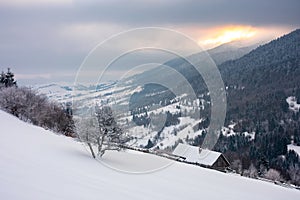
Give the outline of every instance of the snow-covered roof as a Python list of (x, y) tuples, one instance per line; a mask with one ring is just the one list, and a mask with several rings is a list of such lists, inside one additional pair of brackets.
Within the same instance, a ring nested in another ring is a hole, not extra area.
[(288, 146), (288, 150), (294, 150), (300, 157), (300, 146), (296, 146), (296, 145), (291, 144), (289, 145)]
[(179, 143), (173, 152), (174, 155), (181, 156), (186, 158), (185, 161), (193, 163), (196, 163), (201, 164), (207, 166), (212, 166), (217, 160), (221, 155), (221, 153), (205, 149), (202, 149), (198, 147)]

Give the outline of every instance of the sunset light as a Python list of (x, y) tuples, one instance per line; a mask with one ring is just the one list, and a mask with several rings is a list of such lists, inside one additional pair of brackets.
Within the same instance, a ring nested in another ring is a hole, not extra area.
[(207, 39), (201, 40), (200, 39), (199, 44), (206, 46), (214, 46), (233, 41), (238, 40), (247, 39), (252, 37), (255, 36), (256, 32), (255, 28), (247, 26), (225, 26), (227, 27), (217, 28), (211, 30), (209, 36), (207, 36)]

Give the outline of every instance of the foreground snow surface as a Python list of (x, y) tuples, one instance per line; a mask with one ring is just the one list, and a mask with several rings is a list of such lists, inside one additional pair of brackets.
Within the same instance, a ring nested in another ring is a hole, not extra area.
[[(79, 199), (148, 199), (172, 199), (208, 199), (212, 200), (227, 199), (233, 200), (238, 199), (248, 200), (257, 199), (273, 199), (298, 199), (300, 194), (298, 190), (284, 188), (273, 184), (215, 171), (181, 163), (174, 163), (162, 169), (149, 173), (132, 174), (114, 170), (93, 159), (82, 144), (73, 140), (25, 123), (5, 113), (0, 111), (1, 136), (0, 145), (0, 199), (7, 199), (11, 200), (18, 199), (68, 199), (72, 200)], [(141, 172), (149, 170), (170, 164), (171, 161), (152, 155), (128, 151), (130, 152), (112, 152), (105, 155), (102, 161), (122, 170)]]

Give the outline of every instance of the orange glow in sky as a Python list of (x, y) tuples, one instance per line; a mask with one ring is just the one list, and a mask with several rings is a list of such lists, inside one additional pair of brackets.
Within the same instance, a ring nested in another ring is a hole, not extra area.
[(226, 26), (224, 27), (216, 28), (212, 29), (206, 37), (206, 39), (201, 39), (199, 42), (200, 45), (207, 46), (215, 46), (237, 40), (247, 39), (251, 38), (255, 36), (257, 31), (253, 27), (249, 26)]

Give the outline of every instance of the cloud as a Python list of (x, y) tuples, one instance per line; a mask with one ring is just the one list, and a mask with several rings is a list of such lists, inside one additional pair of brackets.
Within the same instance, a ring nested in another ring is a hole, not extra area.
[(1, 0), (0, 3), (0, 5), (5, 6), (22, 7), (38, 6), (47, 5), (57, 5), (66, 4), (70, 4), (74, 1), (72, 0)]
[(276, 0), (268, 1), (254, 0), (250, 1), (246, 0), (201, 0), (169, 1), (149, 3), (149, 1), (132, 1), (125, 0), (117, 2), (115, 1), (109, 2), (102, 2), (98, 3), (92, 2), (84, 4), (79, 2), (74, 4), (82, 7), (80, 10), (76, 10), (77, 15), (82, 16), (82, 20), (97, 20), (101, 21), (102, 20), (117, 23), (144, 25), (145, 23), (154, 25), (157, 24), (183, 24), (187, 23), (194, 24), (212, 24), (217, 25), (227, 23), (245, 23), (251, 25), (282, 24), (295, 24), (299, 25), (299, 20), (300, 15), (298, 11), (300, 6), (300, 2), (296, 0)]
[[(268, 1), (254, 0), (250, 1), (246, 0), (190, 0), (180, 1), (176, 0), (158, 1), (151, 1), (147, 0), (139, 1), (136, 0), (132, 1), (126, 0), (114, 1), (73, 1), (68, 4), (56, 4), (49, 0), (43, 0), (47, 6), (29, 6), (20, 0), (12, 0), (19, 5), (18, 12), (19, 13), (1, 10), (5, 13), (12, 17), (24, 16), (28, 19), (32, 22), (37, 22), (46, 18), (46, 23), (52, 21), (58, 23), (99, 22), (136, 25), (140, 26), (145, 24), (150, 25), (185, 24), (185, 23), (194, 24), (212, 24), (217, 25), (227, 23), (247, 24), (258, 26), (262, 25), (279, 24), (283, 25), (290, 24), (299, 25), (300, 14), (299, 13), (300, 1), (296, 0), (272, 0)], [(30, 2), (37, 2), (37, 0), (30, 0)], [(13, 10), (17, 8), (8, 8)]]
[[(10, 66), (19, 73), (53, 73), (60, 69), (68, 70), (74, 72), (88, 53), (96, 44), (117, 33), (129, 29), (144, 26), (155, 26), (173, 28), (187, 34), (197, 41), (208, 38), (216, 27), (227, 25), (244, 25), (254, 27), (260, 30), (265, 30), (260, 33), (270, 38), (274, 36), (271, 32), (280, 33), (294, 29), (300, 25), (299, 0), (251, 0), (167, 0), (163, 1), (155, 0), (102, 0), (98, 1), (88, 0), (1, 0), (0, 5), (0, 67), (5, 68)], [(166, 45), (177, 43), (166, 41)], [(123, 41), (127, 44), (132, 41)]]

